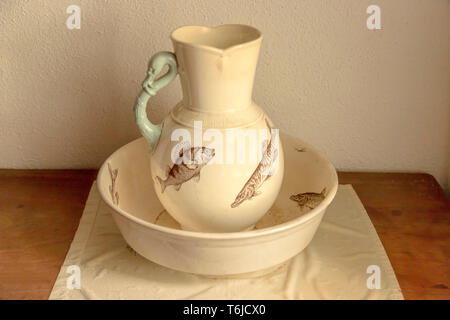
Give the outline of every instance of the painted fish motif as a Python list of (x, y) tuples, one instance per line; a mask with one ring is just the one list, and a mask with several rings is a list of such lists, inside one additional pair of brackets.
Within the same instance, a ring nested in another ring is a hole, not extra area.
[(113, 204), (118, 205), (119, 205), (119, 195), (116, 189), (116, 181), (118, 174), (118, 169), (115, 169), (113, 170), (109, 162), (108, 164), (108, 168), (111, 180), (111, 185), (109, 186), (109, 190)]
[[(158, 176), (156, 177), (161, 187), (162, 194), (166, 188), (171, 185), (175, 185), (175, 190), (178, 191), (183, 183), (188, 181), (194, 177), (198, 182), (200, 178), (200, 172), (203, 167), (215, 156), (215, 149), (204, 147), (193, 147), (186, 151), (190, 153), (191, 164), (186, 164), (183, 160), (185, 150), (180, 151), (179, 157), (173, 166), (169, 170), (167, 178), (164, 180)], [(194, 159), (200, 160), (202, 161), (194, 161)]]
[(305, 193), (301, 193), (294, 195), (290, 195), (290, 200), (297, 202), (300, 207), (302, 208), (306, 207), (310, 209), (313, 209), (321, 203), (325, 198), (326, 188), (325, 188), (319, 193), (309, 192)]
[(265, 120), (267, 125), (271, 133), (270, 142), (264, 141), (263, 150), (264, 150), (262, 159), (253, 173), (241, 190), (238, 194), (231, 206), (232, 209), (238, 206), (246, 200), (249, 200), (260, 193), (258, 190), (267, 179), (271, 177), (274, 173), (274, 167), (273, 165), (278, 156), (278, 144), (274, 143), (274, 139), (278, 139), (277, 131), (272, 129), (266, 118)]

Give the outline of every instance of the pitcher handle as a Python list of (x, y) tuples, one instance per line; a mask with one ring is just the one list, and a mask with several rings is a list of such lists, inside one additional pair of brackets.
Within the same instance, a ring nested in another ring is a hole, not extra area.
[[(149, 66), (147, 74), (148, 74), (142, 85), (142, 90), (137, 97), (136, 103), (134, 107), (135, 119), (141, 133), (145, 138), (149, 144), (150, 148), (150, 154), (154, 151), (159, 140), (163, 124), (155, 125), (148, 120), (146, 111), (148, 100), (158, 92), (162, 88), (169, 84), (177, 75), (177, 67), (176, 56), (170, 52), (159, 52), (150, 59)], [(155, 81), (157, 75), (161, 72), (165, 65), (168, 65), (168, 72)]]

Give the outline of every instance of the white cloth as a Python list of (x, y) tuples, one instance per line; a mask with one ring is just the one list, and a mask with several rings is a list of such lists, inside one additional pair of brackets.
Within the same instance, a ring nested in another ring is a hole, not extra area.
[[(151, 262), (140, 256), (127, 246), (114, 222), (107, 206), (101, 199), (94, 183), (91, 189), (81, 221), (69, 251), (48, 299), (230, 299), (403, 299), (402, 293), (391, 265), (372, 223), (351, 185), (340, 185), (336, 197), (328, 209), (313, 240), (305, 250), (276, 270), (268, 274), (253, 278), (215, 279), (174, 271)], [(72, 264), (80, 267), (81, 289), (67, 289), (67, 280), (74, 285), (74, 268), (69, 268)], [(372, 285), (376, 285), (377, 270), (379, 270), (380, 289), (369, 289), (367, 283), (370, 276)]]

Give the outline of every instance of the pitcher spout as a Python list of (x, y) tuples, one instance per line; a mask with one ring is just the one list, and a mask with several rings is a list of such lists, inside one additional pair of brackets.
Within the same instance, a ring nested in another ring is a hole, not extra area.
[(221, 112), (247, 108), (251, 103), (254, 78), (262, 37), (261, 32), (253, 27), (244, 25), (224, 25), (212, 28), (201, 26), (184, 26), (173, 31), (171, 37), (177, 58), (179, 74), (183, 92), (183, 106), (193, 110), (208, 112)]

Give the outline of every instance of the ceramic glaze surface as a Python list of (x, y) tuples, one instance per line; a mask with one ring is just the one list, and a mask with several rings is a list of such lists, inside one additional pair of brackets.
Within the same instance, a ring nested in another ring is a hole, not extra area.
[[(143, 84), (143, 90), (138, 97), (135, 109), (136, 121), (143, 135), (148, 141), (152, 155), (150, 159), (151, 176), (156, 194), (168, 213), (179, 222), (183, 229), (206, 232), (230, 232), (251, 229), (273, 204), (280, 190), (284, 173), (284, 159), (283, 150), (277, 131), (269, 118), (252, 99), (253, 82), (262, 38), (261, 33), (255, 28), (242, 25), (225, 25), (214, 28), (195, 26), (181, 27), (173, 32), (171, 38), (176, 53), (161, 52), (151, 58), (148, 75)], [(145, 109), (148, 99), (173, 79), (177, 71), (179, 75), (184, 96), (159, 126), (147, 121)], [(187, 156), (200, 159), (200, 163), (184, 163)], [(170, 70), (156, 81), (157, 76), (166, 64)], [(186, 146), (179, 149), (183, 142)]]
[[(225, 233), (214, 233), (196, 232), (183, 230), (178, 222), (169, 215), (159, 200), (156, 193), (159, 187), (153, 184), (148, 163), (151, 157), (148, 152), (148, 146), (143, 137), (124, 146), (108, 158), (100, 169), (97, 181), (99, 191), (103, 199), (109, 206), (117, 226), (127, 242), (136, 252), (150, 260), (167, 267), (181, 271), (205, 275), (224, 276), (237, 275), (264, 270), (275, 267), (302, 251), (312, 239), (327, 208), (336, 194), (338, 183), (335, 169), (323, 154), (303, 141), (282, 134), (281, 138), (284, 148), (286, 174), (278, 196), (265, 215), (256, 222), (255, 230)], [(309, 197), (314, 201), (303, 201)], [(214, 206), (209, 212), (214, 213)]]

